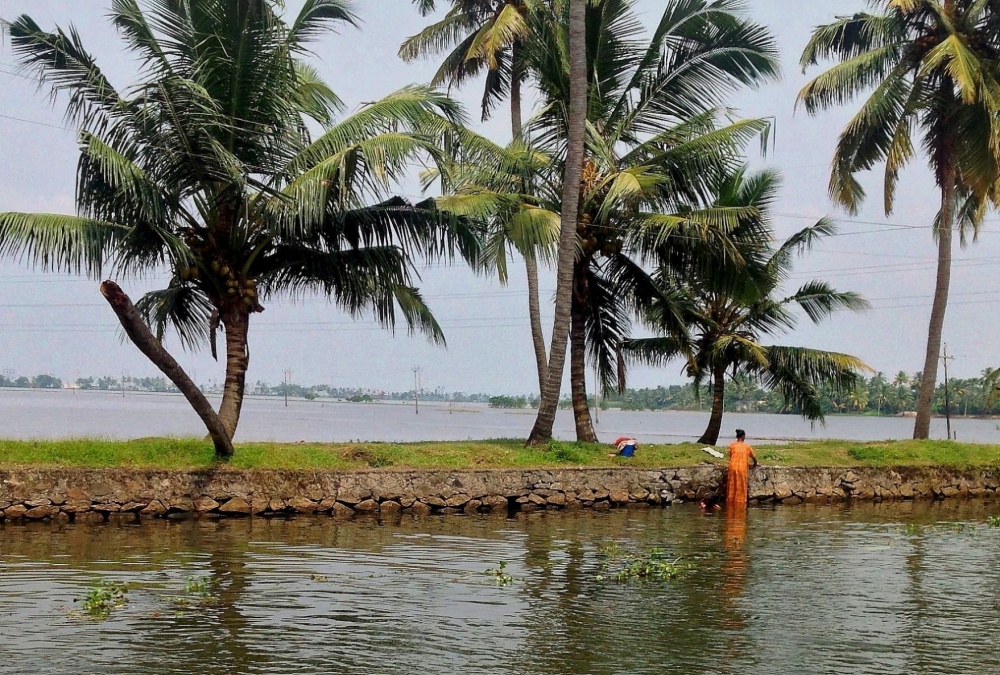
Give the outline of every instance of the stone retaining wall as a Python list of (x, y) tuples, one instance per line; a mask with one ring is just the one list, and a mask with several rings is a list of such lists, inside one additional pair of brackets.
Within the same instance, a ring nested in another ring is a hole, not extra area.
[[(33, 468), (0, 470), (0, 519), (106, 520), (110, 517), (165, 517), (195, 514), (240, 514), (251, 515), (316, 513), (347, 517), (357, 513), (412, 513), (501, 511), (552, 508), (608, 508), (632, 504), (668, 505), (676, 501), (693, 501), (720, 492), (725, 481), (725, 467), (707, 464), (682, 469), (584, 468), (513, 470), (428, 471), (379, 470), (343, 472), (202, 470), (196, 471), (168, 471), (133, 469), (55, 469)], [(832, 502), (848, 500), (931, 499), (996, 495), (1000, 482), (1000, 471), (899, 467), (895, 468), (770, 468), (751, 473), (750, 496), (752, 502)]]

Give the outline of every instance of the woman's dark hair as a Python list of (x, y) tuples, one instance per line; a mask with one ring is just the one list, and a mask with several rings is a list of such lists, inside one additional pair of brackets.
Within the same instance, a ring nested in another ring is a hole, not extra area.
[(736, 435), (737, 439), (741, 439), (745, 438), (746, 434), (744, 430), (742, 429), (736, 429)]

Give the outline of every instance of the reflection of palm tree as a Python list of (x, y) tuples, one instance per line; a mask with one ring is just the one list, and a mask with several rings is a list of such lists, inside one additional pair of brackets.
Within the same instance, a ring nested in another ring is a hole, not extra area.
[(157, 618), (143, 619), (134, 639), (137, 643), (136, 654), (145, 655), (151, 667), (137, 670), (157, 671), (156, 664), (167, 659), (183, 672), (251, 673), (267, 669), (272, 660), (265, 650), (256, 647), (249, 621), (239, 609), (252, 583), (246, 554), (254, 521), (250, 519), (203, 521), (183, 524), (186, 550), (207, 554), (207, 586), (210, 594), (206, 606), (194, 606), (180, 612), (171, 620), (171, 630), (164, 630)]

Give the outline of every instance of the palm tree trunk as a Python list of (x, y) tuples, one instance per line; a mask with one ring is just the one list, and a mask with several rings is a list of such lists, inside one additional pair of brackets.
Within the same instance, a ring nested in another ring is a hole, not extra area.
[(586, 319), (584, 310), (578, 298), (574, 297), (570, 338), (570, 380), (573, 410), (576, 429), (577, 441), (594, 443), (598, 442), (593, 426), (587, 398), (586, 381)]
[(513, 139), (515, 140), (521, 137), (522, 131), (521, 93), (522, 75), (522, 71), (520, 67), (521, 50), (521, 46), (519, 42), (515, 42), (512, 46), (511, 56), (512, 62), (510, 92), (511, 119)]
[(100, 290), (115, 313), (129, 338), (143, 354), (175, 384), (204, 423), (214, 444), (216, 456), (220, 458), (230, 458), (234, 452), (230, 434), (208, 400), (173, 357), (168, 353), (142, 320), (130, 299), (118, 285), (108, 279), (101, 284)]
[(547, 354), (540, 313), (538, 269), (537, 259), (529, 256), (525, 258), (528, 293), (529, 320), (539, 384), (539, 393), (543, 389), (547, 372)]
[(249, 312), (241, 306), (237, 306), (222, 313), (222, 322), (225, 328), (227, 353), (225, 382), (222, 401), (219, 411), (219, 415), (230, 438), (234, 437), (238, 425), (244, 396), (246, 372), (249, 364), (248, 335), (249, 321)]
[(938, 261), (936, 283), (928, 332), (928, 339), (922, 378), (917, 400), (915, 425), (913, 435), (913, 439), (927, 439), (929, 435), (932, 400), (936, 384), (936, 378), (941, 346), (944, 322), (950, 286), (952, 254), (952, 238), (954, 222), (954, 205), (955, 177), (953, 168), (947, 167), (942, 172), (941, 204), (940, 221), (938, 232)]
[[(543, 390), (547, 371), (547, 354), (540, 313), (538, 269), (537, 259), (529, 255), (525, 257), (525, 264), (528, 292), (529, 321), (539, 384), (539, 394)], [(522, 136), (521, 86), (522, 82), (521, 72), (518, 64), (521, 50), (519, 43), (515, 43), (512, 48), (512, 68), (510, 90), (510, 98), (512, 137), (516, 140)]]
[(696, 441), (701, 444), (711, 445), (715, 445), (719, 438), (724, 411), (725, 381), (725, 366), (717, 366), (713, 371), (713, 393), (711, 413), (709, 423), (703, 435)]
[(575, 242), (578, 217), (588, 93), (586, 37), (586, 0), (569, 0), (569, 32), (570, 98), (567, 125), (567, 151), (562, 199), (555, 310), (550, 357), (536, 421), (527, 441), (529, 446), (550, 441), (561, 389), (571, 318), (574, 262), (576, 250)]

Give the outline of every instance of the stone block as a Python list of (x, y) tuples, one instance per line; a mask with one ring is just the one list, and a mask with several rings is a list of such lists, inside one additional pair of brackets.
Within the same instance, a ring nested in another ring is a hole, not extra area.
[(467, 503), (469, 499), (468, 495), (462, 494), (456, 494), (445, 500), (446, 507), (460, 507)]
[(399, 502), (392, 500), (387, 500), (379, 503), (379, 510), (380, 514), (392, 514), (401, 512), (403, 507)]
[(626, 489), (617, 489), (612, 491), (611, 490), (609, 497), (611, 502), (617, 504), (623, 504), (629, 502), (629, 491)]
[(218, 508), (221, 513), (238, 514), (243, 514), (248, 515), (252, 513), (252, 509), (250, 504), (240, 497), (233, 497)]
[(157, 516), (164, 514), (168, 511), (167, 507), (162, 504), (159, 500), (153, 500), (140, 512), (142, 515)]
[(220, 506), (219, 502), (212, 498), (207, 496), (202, 496), (193, 500), (193, 510), (202, 513), (217, 510)]
[(379, 510), (379, 503), (372, 499), (366, 499), (357, 503), (354, 507), (356, 511), (361, 512), (373, 512)]
[(318, 503), (310, 499), (303, 497), (294, 497), (286, 501), (288, 506), (288, 507), (298, 513), (312, 513), (316, 511), (318, 507)]
[(24, 514), (24, 518), (37, 520), (54, 517), (60, 511), (59, 507), (50, 504), (35, 507), (27, 510)]
[(69, 500), (62, 506), (62, 510), (68, 513), (78, 513), (91, 510), (91, 502), (88, 500)]
[(179, 498), (170, 499), (166, 505), (170, 511), (188, 512), (194, 510), (194, 503), (190, 498), (184, 497), (177, 497)]
[(348, 518), (354, 515), (354, 509), (347, 505), (339, 502), (334, 504), (331, 510), (331, 514), (336, 518)]
[(427, 504), (421, 501), (416, 501), (410, 508), (413, 514), (418, 515), (426, 515), (432, 513), (432, 508)]
[(121, 505), (116, 503), (101, 503), (92, 505), (92, 510), (95, 511), (105, 513), (115, 513), (121, 511)]

